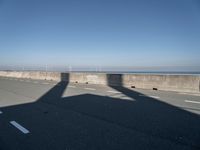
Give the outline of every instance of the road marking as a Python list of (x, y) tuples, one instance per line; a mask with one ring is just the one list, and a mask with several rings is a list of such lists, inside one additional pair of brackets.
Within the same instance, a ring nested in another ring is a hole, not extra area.
[(76, 88), (76, 86), (67, 86), (71, 88)]
[(97, 89), (91, 88), (85, 88), (83, 89), (90, 90), (95, 90)]
[(147, 97), (156, 98), (157, 99), (161, 97), (156, 96), (150, 96), (141, 94), (138, 96)]
[(22, 82), (25, 80), (20, 80)]
[(120, 93), (122, 92), (114, 91), (108, 91), (106, 92), (113, 93)]
[(26, 82), (31, 82), (28, 80), (26, 80)]
[(200, 104), (200, 102), (198, 101), (185, 100), (185, 102), (190, 103)]
[(10, 123), (18, 129), (25, 134), (31, 133), (28, 131), (30, 130), (28, 130), (19, 124), (15, 121), (10, 121)]
[(0, 115), (1, 114), (4, 112), (0, 111)]
[(198, 96), (200, 96), (200, 94), (198, 93), (180, 93), (178, 94), (185, 95)]
[(187, 95), (189, 93), (185, 93), (181, 92), (179, 94)]
[(121, 93), (116, 93), (118, 94), (113, 94), (107, 95), (110, 97), (117, 98), (121, 97)]
[(32, 82), (37, 84), (39, 82), (36, 81)]
[(155, 96), (151, 96), (149, 97), (159, 99), (161, 97)]
[(59, 86), (61, 85), (57, 83), (52, 83), (52, 85)]

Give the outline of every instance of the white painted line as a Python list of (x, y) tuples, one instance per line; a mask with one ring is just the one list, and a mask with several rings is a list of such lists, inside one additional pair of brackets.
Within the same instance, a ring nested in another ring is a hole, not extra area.
[(190, 103), (200, 104), (200, 102), (198, 101), (185, 100), (185, 102)]
[(32, 83), (37, 83), (35, 84), (39, 83), (36, 81)]
[(60, 85), (57, 83), (51, 83), (51, 85), (57, 85), (55, 86), (59, 85), (58, 86)]
[(4, 112), (0, 111), (0, 115), (1, 114)]
[(187, 93), (180, 92), (179, 94), (183, 94), (186, 95)]
[(159, 99), (161, 97), (155, 96), (151, 96), (149, 97)]
[(22, 126), (15, 121), (10, 121), (10, 123), (18, 129), (25, 134), (31, 133), (27, 130), (27, 129)]
[(97, 89), (91, 88), (85, 88), (83, 89), (90, 90), (95, 90)]
[(122, 93), (118, 93), (121, 95), (111, 95), (111, 97), (116, 98), (120, 98), (124, 96), (120, 94)]
[(31, 82), (28, 80), (26, 80), (26, 82)]
[(157, 99), (161, 97), (156, 96), (152, 96), (144, 95), (140, 94), (139, 96), (146, 97), (156, 98)]
[(108, 91), (106, 92), (113, 93), (120, 93), (122, 92), (114, 91)]
[(198, 96), (200, 96), (200, 94), (198, 93), (180, 93), (178, 94), (185, 95)]
[(71, 88), (76, 88), (76, 86), (67, 86)]

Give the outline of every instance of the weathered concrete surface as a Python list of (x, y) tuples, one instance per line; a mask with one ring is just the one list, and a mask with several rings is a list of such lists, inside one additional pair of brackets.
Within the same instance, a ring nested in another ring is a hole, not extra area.
[(51, 80), (58, 81), (62, 80), (72, 82), (84, 83), (93, 84), (103, 84), (131, 87), (146, 89), (151, 89), (155, 88), (159, 90), (186, 92), (200, 93), (200, 76), (198, 75), (163, 75), (141, 74), (117, 74), (95, 73), (73, 73), (67, 74), (69, 73), (49, 72), (18, 72), (0, 71), (0, 76), (10, 77), (21, 78), (27, 78), (43, 80)]
[(200, 76), (192, 75), (125, 75), (123, 79), (125, 86), (134, 86), (137, 88), (151, 89), (156, 88), (159, 90), (175, 91), (190, 92), (199, 92), (199, 88)]
[(61, 77), (61, 73), (57, 72), (37, 72), (35, 71), (31, 72), (25, 71), (27, 72), (19, 72), (11, 71), (13, 72), (9, 71), (0, 71), (0, 76), (10, 77), (21, 78), (39, 79), (40, 80), (49, 80), (60, 81)]

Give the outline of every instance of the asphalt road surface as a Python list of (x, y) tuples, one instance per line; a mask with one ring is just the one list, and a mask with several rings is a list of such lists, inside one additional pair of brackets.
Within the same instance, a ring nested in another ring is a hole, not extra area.
[(132, 89), (121, 87), (73, 83), (34, 80), (28, 79), (21, 79), (0, 77), (0, 150), (97, 150), (154, 150), (158, 149), (163, 150), (179, 150), (200, 149), (200, 95), (196, 94), (136, 89)]

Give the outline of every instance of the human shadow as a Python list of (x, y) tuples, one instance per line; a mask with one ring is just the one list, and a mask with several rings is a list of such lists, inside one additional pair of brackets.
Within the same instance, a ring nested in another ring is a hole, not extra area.
[[(67, 87), (69, 80), (69, 74), (61, 74), (61, 81), (46, 93), (33, 103), (6, 107), (2, 108), (7, 113), (14, 118), (22, 121), (26, 126), (30, 128), (32, 135), (27, 139), (19, 137), (11, 140), (18, 139), (18, 143), (12, 146), (19, 149), (62, 149), (66, 149), (66, 144), (68, 149), (151, 149), (200, 149), (200, 116), (187, 111), (186, 111), (162, 101), (146, 96), (141, 97), (139, 92), (123, 87), (123, 75), (115, 74), (107, 74), (107, 80), (108, 86), (133, 100), (126, 100), (118, 98), (114, 98), (109, 96), (101, 96), (89, 93), (67, 97), (63, 97), (63, 94)], [(4, 135), (10, 140), (10, 136), (5, 129)]]

